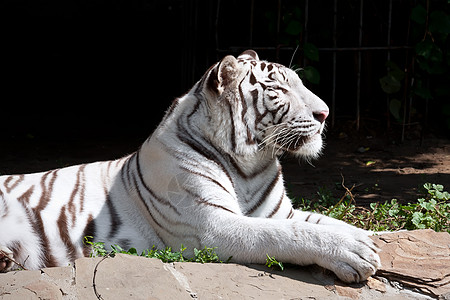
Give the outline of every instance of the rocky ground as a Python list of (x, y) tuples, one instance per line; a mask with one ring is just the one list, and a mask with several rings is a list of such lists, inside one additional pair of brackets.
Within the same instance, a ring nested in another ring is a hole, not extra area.
[(86, 258), (78, 259), (73, 266), (50, 268), (32, 271), (18, 271), (0, 274), (0, 299), (139, 299), (417, 299), (450, 299), (450, 233), (436, 233), (430, 230), (419, 231), (394, 233), (373, 237), (381, 249), (382, 267), (375, 276), (360, 284), (345, 284), (336, 279), (334, 275), (316, 266), (304, 267), (291, 266), (283, 271), (276, 271), (260, 265), (179, 263), (163, 263), (156, 259), (151, 259), (122, 254), (106, 258)]

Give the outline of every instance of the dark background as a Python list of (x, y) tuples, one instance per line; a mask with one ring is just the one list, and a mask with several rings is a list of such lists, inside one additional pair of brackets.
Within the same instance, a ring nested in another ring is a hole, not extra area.
[[(312, 63), (299, 50), (292, 61), (300, 66), (312, 64), (319, 70), (321, 77), (320, 84), (306, 84), (330, 105), (332, 94), (332, 51), (325, 50), (333, 46), (333, 1), (308, 1), (308, 14), (305, 14), (305, 1), (235, 1), (117, 0), (106, 1), (4, 0), (0, 5), (1, 39), (1, 65), (0, 136), (3, 142), (13, 143), (22, 139), (54, 141), (113, 138), (120, 142), (122, 137), (146, 138), (160, 121), (173, 99), (184, 94), (211, 64), (227, 54), (236, 55), (248, 48), (257, 49), (260, 58), (288, 65), (293, 55), (296, 42), (302, 44), (307, 40), (319, 48), (320, 60)], [(379, 79), (386, 74), (386, 50), (361, 51), (361, 126), (355, 126), (356, 100), (357, 52), (348, 50), (337, 52), (336, 99), (333, 128), (329, 128), (330, 132), (385, 136), (400, 140), (401, 123), (394, 120), (386, 106), (386, 94), (381, 90)], [(391, 45), (405, 47), (391, 51), (391, 59), (403, 62), (411, 56), (414, 39), (408, 28), (411, 11), (420, 1), (393, 0), (392, 5), (392, 20)], [(389, 0), (365, 0), (362, 47), (386, 46)], [(441, 99), (437, 106), (418, 103), (414, 106), (413, 125), (407, 127), (407, 138), (422, 138), (424, 134), (447, 135), (443, 117), (440, 113), (447, 100)], [(337, 47), (358, 47), (360, 0), (338, 1)], [(308, 24), (295, 39), (285, 39), (283, 18), (290, 17), (289, 9), (299, 4), (302, 26), (307, 16)], [(276, 18), (281, 7), (281, 28), (277, 28)], [(448, 1), (431, 1), (434, 6), (445, 5)]]

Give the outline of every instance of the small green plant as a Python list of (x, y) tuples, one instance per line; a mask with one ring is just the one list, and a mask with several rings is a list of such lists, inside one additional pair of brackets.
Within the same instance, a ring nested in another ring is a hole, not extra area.
[(319, 199), (313, 203), (303, 199), (295, 201), (295, 204), (302, 209), (315, 211), (341, 220), (367, 230), (378, 231), (388, 231), (404, 229), (410, 230), (430, 228), (436, 231), (446, 231), (450, 232), (450, 193), (444, 191), (444, 185), (426, 183), (423, 186), (425, 193), (424, 197), (420, 198), (415, 203), (401, 204), (395, 199), (381, 203), (376, 202), (370, 204), (369, 208), (356, 206), (350, 189), (345, 188), (347, 193), (339, 200), (332, 198), (331, 193), (327, 193), (319, 192)]
[(276, 258), (272, 256), (272, 257), (267, 254), (266, 253), (267, 259), (266, 258), (266, 263), (265, 265), (269, 268), (273, 268), (271, 267), (275, 266), (279, 267), (282, 272), (284, 269), (283, 263), (276, 260)]
[(119, 253), (158, 259), (166, 263), (175, 262), (187, 262), (210, 263), (228, 263), (232, 257), (229, 257), (226, 261), (222, 261), (216, 253), (214, 248), (209, 248), (205, 246), (203, 249), (198, 249), (194, 248), (194, 255), (191, 259), (184, 256), (184, 252), (186, 249), (182, 244), (179, 251), (173, 251), (171, 247), (167, 247), (164, 249), (157, 249), (154, 247), (146, 250), (139, 254), (135, 248), (131, 248), (128, 250), (124, 250), (120, 245), (111, 245), (111, 250), (107, 251), (103, 242), (92, 242), (92, 236), (85, 236), (84, 241), (85, 245), (90, 246), (92, 249), (90, 257), (98, 257), (113, 256)]
[(90, 252), (90, 257), (103, 257), (107, 255), (108, 253), (109, 252), (105, 250), (103, 242), (93, 242), (93, 237), (91, 236), (85, 236), (84, 239), (84, 244), (91, 247), (92, 249), (91, 254)]

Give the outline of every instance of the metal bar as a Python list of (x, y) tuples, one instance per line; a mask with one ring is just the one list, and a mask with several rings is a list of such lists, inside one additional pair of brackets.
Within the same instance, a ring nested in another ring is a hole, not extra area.
[(255, 0), (252, 0), (251, 2), (250, 21), (250, 25), (249, 42), (249, 43), (250, 48), (253, 44), (253, 33), (254, 15), (254, 6)]
[[(305, 0), (304, 15), (304, 29), (303, 40), (303, 44), (307, 43), (308, 41), (308, 16), (309, 4), (309, 0)], [(304, 54), (303, 59), (303, 66), (307, 65), (306, 64), (306, 57)]]
[[(252, 47), (252, 49), (256, 51), (261, 50), (265, 51), (266, 50), (272, 50), (276, 51), (277, 50), (294, 51), (295, 49), (294, 47), (288, 46), (290, 47), (281, 46), (279, 47)], [(229, 48), (225, 49), (216, 49), (217, 52), (222, 53), (237, 52), (245, 50), (249, 49), (247, 48), (249, 47), (239, 46), (230, 46)]]
[(218, 48), (219, 50), (219, 32), (218, 34), (219, 22), (220, 10), (221, 0), (217, 0), (216, 16), (215, 23), (215, 34), (216, 52), (216, 60), (219, 60), (219, 56), (217, 50)]
[[(361, 86), (361, 73), (362, 55), (361, 51), (358, 51), (357, 80), (357, 85), (356, 106), (356, 130), (359, 131), (360, 127), (360, 108)], [(362, 47), (362, 43), (363, 29), (362, 31), (363, 23), (363, 7), (364, 1), (360, 0), (360, 10), (359, 31), (359, 41), (358, 45), (360, 49)]]
[[(281, 16), (282, 0), (278, 0), (277, 7), (277, 22), (276, 41), (276, 45), (280, 45), (279, 38), (280, 40), (280, 32)], [(275, 48), (276, 52), (276, 61), (279, 62), (280, 51), (280, 47), (278, 46)]]
[[(337, 60), (337, 55), (336, 51), (333, 51), (332, 80), (332, 88), (331, 119), (331, 124), (332, 128), (334, 127), (335, 123), (335, 118), (336, 96), (336, 82)], [(337, 0), (334, 0), (334, 7), (333, 11), (334, 15), (333, 20), (333, 48), (337, 48)]]
[(382, 51), (391, 50), (399, 50), (412, 49), (412, 47), (410, 46), (377, 46), (373, 47), (342, 47), (332, 48), (334, 47), (328, 48), (326, 47), (317, 49), (320, 51), (340, 52), (343, 51), (373, 51), (384, 50)]
[[(391, 43), (391, 37), (392, 17), (392, 0), (389, 0), (388, 22), (387, 41), (387, 46), (390, 47)], [(386, 123), (388, 130), (390, 127), (390, 108), (389, 110), (390, 104), (390, 95), (386, 93), (386, 103), (387, 115), (386, 120), (387, 118), (387, 125)], [(391, 58), (391, 52), (389, 48), (387, 51), (387, 61), (389, 62)], [(388, 67), (388, 72), (390, 71)]]
[[(413, 47), (407, 46), (393, 46), (389, 47), (360, 47), (362, 48), (355, 47), (351, 47), (329, 48), (318, 48), (319, 51), (337, 52), (354, 51), (358, 52), (369, 51), (375, 51), (398, 50), (408, 50), (413, 49)], [(296, 49), (290, 46), (268, 47), (261, 46), (259, 47), (252, 47), (252, 49), (257, 50), (275, 50), (279, 49), (281, 50), (292, 51)], [(226, 52), (244, 50), (248, 49), (248, 47), (240, 46), (231, 46), (227, 49), (216, 49), (216, 51), (224, 53)]]

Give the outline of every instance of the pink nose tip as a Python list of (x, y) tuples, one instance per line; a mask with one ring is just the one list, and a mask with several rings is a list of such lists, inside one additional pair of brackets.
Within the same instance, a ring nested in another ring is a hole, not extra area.
[(329, 111), (327, 110), (322, 111), (313, 113), (314, 118), (321, 123), (323, 123), (328, 116), (329, 115)]

